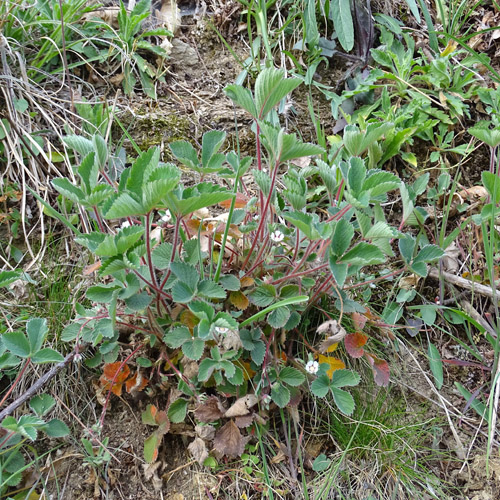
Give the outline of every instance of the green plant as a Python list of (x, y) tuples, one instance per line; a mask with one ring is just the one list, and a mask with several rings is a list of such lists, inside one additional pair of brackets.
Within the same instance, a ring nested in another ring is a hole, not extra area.
[[(390, 276), (409, 270), (426, 276), (426, 265), (443, 255), (435, 245), (420, 245), (415, 238), (401, 234), (386, 222), (381, 207), (389, 192), (404, 187), (395, 175), (376, 168), (394, 154), (401, 139), (393, 134), (391, 125), (373, 120), (362, 130), (353, 125), (345, 131), (342, 150), (331, 166), (319, 160), (308, 174), (321, 176), (334, 203), (323, 221), (308, 205), (307, 175), (288, 165), (289, 160), (323, 153), (320, 147), (306, 143), (267, 121), (276, 117), (274, 108), (301, 83), (297, 78), (285, 78), (283, 71), (268, 67), (257, 76), (254, 93), (239, 85), (228, 85), (226, 93), (252, 116), (256, 133), (257, 168), (249, 171), (253, 158), (242, 158), (234, 152), (220, 153), (226, 134), (216, 131), (207, 132), (202, 139), (201, 155), (185, 140), (169, 144), (176, 162), (196, 172), (200, 182), (188, 188), (181, 183), (181, 170), (173, 163), (161, 163), (157, 148), (142, 153), (121, 175), (116, 186), (109, 177), (109, 147), (98, 134), (89, 139), (71, 135), (64, 140), (82, 159), (76, 170), (80, 180), (77, 186), (65, 178), (54, 179), (53, 185), (61, 194), (91, 213), (95, 229), (86, 235), (65, 221), (76, 234), (76, 241), (101, 260), (99, 274), (110, 279), (89, 288), (86, 297), (95, 305), (89, 310), (77, 304), (78, 318), (64, 330), (62, 339), (75, 342), (77, 353), (83, 343), (91, 343), (98, 351), (88, 363), (93, 367), (105, 362), (103, 387), (118, 394), (123, 384), (129, 389), (127, 362), (152, 347), (159, 350), (154, 367), (166, 363), (169, 371), (177, 375), (180, 394), (162, 412), (152, 405), (144, 416), (146, 423), (159, 427), (145, 443), (146, 458), (152, 461), (171, 422), (183, 421), (190, 398), (198, 401), (197, 418), (203, 422), (224, 421), (214, 437), (214, 446), (227, 456), (240, 456), (245, 442), (236, 422), (245, 416), (247, 425), (260, 425), (253, 408), (257, 404), (284, 407), (306, 386), (307, 376), (318, 370), (305, 369), (306, 362), (286, 355), (278, 337), (280, 331), (293, 334), (305, 310), (328, 292), (333, 304), (340, 312), (366, 311), (347, 291), (369, 283), (355, 284), (363, 267), (384, 263), (393, 253), (390, 242), (397, 237), (404, 264)], [(312, 391), (322, 397), (330, 390), (339, 409), (348, 414), (354, 410), (354, 400), (340, 387), (358, 384), (360, 376), (348, 370), (333, 371), (345, 366), (341, 360), (324, 355)], [(364, 357), (380, 385), (388, 385), (388, 364), (360, 348), (369, 338), (362, 336), (347, 348), (353, 357)], [(133, 345), (133, 351), (120, 363), (120, 325), (142, 332)], [(259, 191), (252, 201), (241, 191), (243, 175), (251, 173)], [(216, 385), (217, 393), (237, 397), (232, 407), (225, 408), (216, 394), (205, 401), (205, 388)], [(229, 182), (230, 190), (204, 178), (214, 172)], [(208, 208), (217, 203), (227, 211), (224, 218), (213, 218)], [(285, 190), (277, 190), (278, 172), (286, 164)], [(172, 230), (172, 241), (163, 241), (166, 225)], [(141, 362), (136, 374), (148, 368), (153, 364)], [(187, 376), (188, 365), (195, 365), (195, 373)], [(325, 339), (332, 346), (334, 335)]]

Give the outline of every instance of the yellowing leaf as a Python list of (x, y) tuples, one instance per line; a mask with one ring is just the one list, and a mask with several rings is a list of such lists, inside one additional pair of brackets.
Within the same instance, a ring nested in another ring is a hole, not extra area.
[(252, 286), (255, 282), (255, 281), (253, 278), (249, 277), (244, 277), (240, 280), (241, 288), (244, 288)]
[(199, 320), (190, 310), (184, 309), (181, 313), (179, 318), (181, 323), (187, 327), (188, 327), (191, 332), (192, 332), (194, 328), (199, 322)]
[(338, 346), (338, 343), (333, 343), (335, 344), (332, 344), (327, 348), (325, 352), (328, 353), (332, 352), (336, 350)]
[(332, 357), (321, 355), (318, 356), (318, 361), (320, 365), (324, 363), (328, 364), (329, 366), (329, 370), (328, 368), (327, 374), (330, 378), (331, 379), (335, 370), (341, 369), (345, 369), (345, 365), (341, 360)]
[(249, 301), (248, 299), (242, 292), (238, 291), (234, 291), (230, 293), (229, 298), (230, 302), (236, 307), (241, 310), (245, 310), (248, 306), (249, 305)]

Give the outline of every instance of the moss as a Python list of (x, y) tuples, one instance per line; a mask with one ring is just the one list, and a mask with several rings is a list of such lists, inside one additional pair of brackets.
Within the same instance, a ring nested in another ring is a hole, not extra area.
[[(142, 151), (146, 151), (151, 147), (158, 146), (179, 140), (189, 140), (190, 132), (190, 123), (187, 117), (180, 115), (176, 112), (166, 113), (158, 113), (154, 112), (136, 116), (126, 115), (120, 118), (124, 126), (127, 128), (130, 135), (137, 145)], [(166, 147), (164, 152), (168, 157), (170, 152)], [(127, 152), (133, 153), (127, 150), (132, 146), (125, 145)], [(120, 128), (116, 133), (122, 133)], [(165, 158), (166, 161), (172, 158)]]

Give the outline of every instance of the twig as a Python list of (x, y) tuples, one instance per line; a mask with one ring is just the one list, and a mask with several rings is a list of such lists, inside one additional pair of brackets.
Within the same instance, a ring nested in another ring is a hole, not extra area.
[(500, 301), (500, 291), (492, 288), (492, 287), (480, 284), (452, 274), (445, 272), (440, 273), (437, 268), (431, 268), (429, 272), (429, 276), (433, 278), (438, 279), (443, 278), (447, 282), (466, 289), (478, 294), (491, 298), (495, 295)]
[(72, 361), (76, 353), (73, 351), (66, 356), (64, 360), (55, 365), (46, 373), (41, 377), (24, 393), (0, 413), (0, 421), (1, 421), (38, 392), (41, 388), (63, 368)]

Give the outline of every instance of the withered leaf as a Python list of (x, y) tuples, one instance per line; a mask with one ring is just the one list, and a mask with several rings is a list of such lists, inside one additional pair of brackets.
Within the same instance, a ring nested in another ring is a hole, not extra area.
[(240, 291), (232, 291), (229, 296), (229, 299), (231, 303), (232, 304), (236, 307), (241, 310), (245, 310), (248, 307), (249, 303), (249, 299)]
[(248, 415), (236, 417), (235, 419), (235, 423), (237, 427), (241, 428), (245, 428), (249, 426), (253, 423), (254, 419), (254, 414), (248, 414)]
[(188, 450), (196, 461), (201, 465), (203, 465), (203, 463), (209, 455), (205, 442), (200, 437), (196, 437), (193, 442), (189, 443)]
[(225, 411), (226, 411), (216, 396), (212, 396), (207, 399), (207, 401), (199, 406), (195, 411), (196, 418), (200, 421), (205, 423), (209, 423), (217, 420), (224, 416)]
[(197, 424), (195, 427), (195, 431), (198, 437), (204, 440), (209, 441), (213, 440), (213, 439), (215, 435), (215, 427), (212, 425)]
[(249, 413), (250, 408), (257, 404), (258, 400), (257, 396), (253, 394), (247, 394), (236, 401), (226, 412), (224, 416), (228, 418), (237, 417), (243, 416)]
[(339, 324), (337, 320), (330, 320), (321, 324), (317, 329), (317, 334), (330, 334), (331, 336), (344, 335), (336, 342), (339, 342), (345, 335), (345, 331), (343, 327)]
[(220, 453), (229, 457), (240, 457), (244, 451), (246, 441), (241, 434), (240, 431), (232, 419), (230, 420), (218, 431), (214, 439), (214, 448)]

